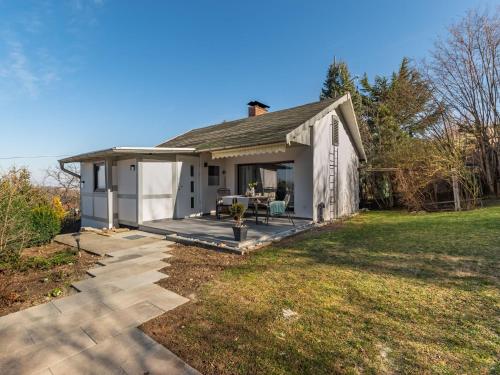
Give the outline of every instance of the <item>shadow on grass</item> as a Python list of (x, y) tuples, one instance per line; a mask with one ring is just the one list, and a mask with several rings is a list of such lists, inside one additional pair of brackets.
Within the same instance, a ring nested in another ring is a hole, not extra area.
[(268, 267), (274, 268), (281, 263), (287, 266), (305, 267), (316, 264), (329, 264), (361, 270), (375, 274), (411, 278), (421, 281), (470, 291), (493, 285), (499, 286), (499, 279), (500, 227), (497, 223), (500, 219), (500, 208), (491, 213), (487, 213), (483, 210), (462, 214), (413, 215), (398, 213), (370, 213), (354, 219), (339, 228), (308, 234), (300, 238), (286, 241), (258, 255), (253, 263), (232, 272), (241, 273), (252, 271), (261, 272)]

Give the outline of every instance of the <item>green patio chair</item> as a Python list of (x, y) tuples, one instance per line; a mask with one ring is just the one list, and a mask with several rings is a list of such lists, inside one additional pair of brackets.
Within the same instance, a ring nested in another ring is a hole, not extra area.
[(272, 217), (276, 217), (286, 215), (290, 222), (295, 226), (293, 219), (289, 211), (290, 196), (291, 195), (287, 193), (284, 198), (284, 200), (276, 200), (272, 201), (267, 205), (267, 209), (266, 224), (269, 224), (269, 219)]

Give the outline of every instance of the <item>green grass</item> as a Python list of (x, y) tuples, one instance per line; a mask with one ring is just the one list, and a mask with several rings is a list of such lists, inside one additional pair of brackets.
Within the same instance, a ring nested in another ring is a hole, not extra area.
[[(271, 374), (398, 373), (478, 374), (499, 373), (500, 341), (500, 293), (499, 288), (500, 206), (460, 213), (410, 214), (399, 212), (372, 212), (359, 215), (337, 229), (311, 233), (253, 255), (244, 265), (231, 268), (205, 287), (191, 316), (187, 317), (173, 350), (183, 354), (190, 363), (206, 374)], [(300, 314), (296, 319), (284, 319), (281, 312), (286, 307)]]

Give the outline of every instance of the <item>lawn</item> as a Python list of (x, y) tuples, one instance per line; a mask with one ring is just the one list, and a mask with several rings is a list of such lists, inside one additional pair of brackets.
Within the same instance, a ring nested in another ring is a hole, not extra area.
[[(412, 214), (400, 212), (374, 212), (364, 213), (341, 224), (324, 228), (293, 238), (227, 266), (197, 289), (195, 302), (188, 304), (147, 323), (143, 329), (204, 374), (301, 374), (366, 373), (456, 373), (479, 374), (500, 373), (500, 304), (499, 275), (500, 233), (500, 206), (460, 213)], [(289, 309), (298, 314), (289, 318), (283, 316), (283, 309)]]

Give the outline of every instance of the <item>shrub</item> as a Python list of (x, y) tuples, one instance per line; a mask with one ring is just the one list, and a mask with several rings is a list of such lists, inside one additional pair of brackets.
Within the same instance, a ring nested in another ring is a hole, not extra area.
[(61, 229), (61, 221), (56, 212), (52, 206), (42, 204), (31, 211), (31, 226), (33, 234), (31, 244), (33, 246), (44, 244), (50, 242)]
[(77, 261), (77, 257), (75, 253), (71, 250), (65, 250), (56, 253), (49, 257), (34, 256), (25, 258), (22, 258), (16, 263), (10, 266), (19, 271), (27, 271), (31, 269), (35, 269), (46, 270), (59, 266), (74, 263)]
[(61, 200), (59, 196), (54, 196), (52, 199), (52, 206), (55, 213), (59, 219), (61, 223), (65, 217), (66, 217), (67, 213), (62, 204)]
[(31, 235), (31, 231), (30, 212), (37, 195), (33, 192), (33, 188), (30, 182), (30, 173), (25, 169), (12, 169), (0, 176), (0, 262), (5, 264), (15, 261), (19, 258), (20, 252), (29, 242)]

